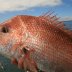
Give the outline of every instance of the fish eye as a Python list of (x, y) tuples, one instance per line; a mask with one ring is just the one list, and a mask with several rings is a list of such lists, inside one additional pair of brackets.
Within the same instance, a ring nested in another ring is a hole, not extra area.
[(3, 26), (1, 32), (6, 33), (10, 32), (9, 31), (8, 27), (5, 26), (4, 28)]

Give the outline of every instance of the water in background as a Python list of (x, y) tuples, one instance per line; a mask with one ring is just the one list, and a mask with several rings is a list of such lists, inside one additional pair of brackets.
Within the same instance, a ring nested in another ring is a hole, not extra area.
[(64, 21), (64, 23), (66, 26), (66, 28), (68, 28), (72, 30), (72, 20), (70, 21)]
[(0, 55), (0, 72), (24, 72), (24, 70), (18, 69), (18, 67), (12, 64), (11, 64), (10, 60), (9, 60), (6, 58)]

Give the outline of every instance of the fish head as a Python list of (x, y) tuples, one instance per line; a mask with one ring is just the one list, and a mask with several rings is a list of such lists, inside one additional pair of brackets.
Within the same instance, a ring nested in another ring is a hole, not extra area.
[[(27, 66), (33, 65), (33, 66), (29, 68), (34, 69), (31, 71), (35, 72), (33, 71), (37, 72), (36, 69), (37, 66), (33, 60), (31, 55), (35, 52), (34, 46), (36, 49), (36, 47), (40, 48), (35, 44), (33, 43), (37, 43), (36, 39), (38, 38), (38, 34), (36, 29), (37, 29), (36, 23), (37, 23), (35, 19), (37, 17), (27, 16), (18, 16), (14, 17), (11, 19), (0, 24), (0, 54), (1, 54), (6, 57), (12, 60), (13, 61), (14, 61), (15, 64), (17, 59), (17, 62), (19, 66), (20, 67), (24, 66), (22, 65), (21, 64), (22, 61), (24, 62), (22, 64), (25, 63), (27, 63), (26, 67)], [(20, 49), (24, 50), (22, 51), (24, 52), (20, 53)], [(20, 18), (23, 17), (22, 19)], [(13, 60), (11, 59), (13, 58)], [(38, 52), (38, 49), (37, 50)]]
[[(5, 55), (3, 56), (11, 57), (13, 55), (11, 49), (12, 49), (14, 45), (18, 44), (21, 40), (23, 33), (22, 31), (24, 31), (24, 29), (21, 24), (21, 22), (20, 22), (18, 17), (17, 16), (15, 17), (14, 18), (4, 22), (0, 24), (0, 54)], [(14, 53), (14, 52), (13, 51), (13, 53)]]

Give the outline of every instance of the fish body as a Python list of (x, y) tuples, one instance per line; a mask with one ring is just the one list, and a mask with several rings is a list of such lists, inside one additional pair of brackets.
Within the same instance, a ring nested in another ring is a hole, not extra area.
[(72, 32), (65, 30), (61, 22), (59, 22), (55, 16), (50, 17), (50, 15), (44, 16), (35, 17), (35, 16), (22, 15), (18, 15), (7, 21), (2, 23), (1, 25), (0, 23), (0, 54), (1, 54), (7, 57), (12, 60), (12, 62), (16, 63), (17, 65), (18, 63), (18, 67), (24, 68), (25, 71), (29, 70), (31, 72), (42, 72), (40, 71), (47, 72), (72, 72), (72, 36), (71, 34)]

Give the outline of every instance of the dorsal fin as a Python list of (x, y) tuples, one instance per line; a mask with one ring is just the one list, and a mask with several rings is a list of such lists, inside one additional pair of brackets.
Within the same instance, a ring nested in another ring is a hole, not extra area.
[(59, 18), (55, 15), (52, 14), (55, 13), (50, 11), (44, 14), (39, 16), (39, 17), (48, 21), (49, 22), (51, 22), (49, 23), (57, 27), (65, 32), (71, 36), (72, 39), (72, 30), (67, 29), (66, 30), (65, 25), (63, 21), (59, 21), (60, 17)]

